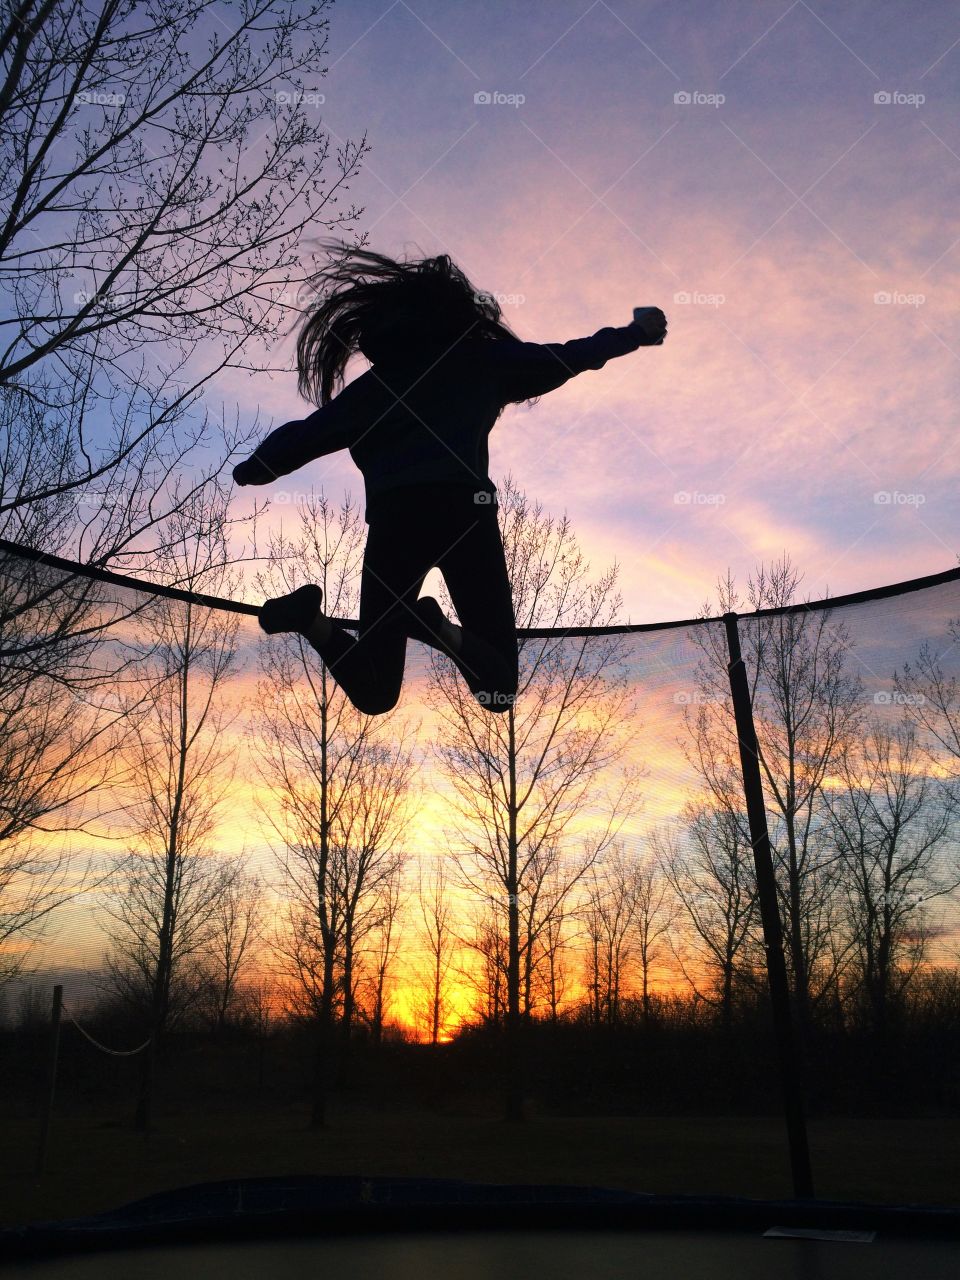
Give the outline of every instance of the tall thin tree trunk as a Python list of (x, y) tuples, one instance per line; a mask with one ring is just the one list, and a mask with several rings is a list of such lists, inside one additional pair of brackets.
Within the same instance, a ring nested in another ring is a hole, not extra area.
[(169, 1002), (173, 963), (173, 936), (174, 892), (179, 852), (179, 826), (186, 781), (188, 706), (192, 605), (188, 604), (186, 611), (184, 658), (179, 675), (179, 733), (177, 773), (168, 833), (165, 872), (164, 895), (156, 972), (152, 992), (150, 1027), (150, 1045), (146, 1048), (134, 1125), (136, 1130), (147, 1133), (151, 1125), (153, 1097), (156, 1077), (158, 1041), (164, 1030)]
[(437, 1045), (439, 1041), (441, 998), (441, 962), (440, 947), (438, 943), (435, 953), (435, 959), (431, 1027), (431, 1041), (433, 1045)]
[(325, 1126), (327, 1115), (327, 1097), (331, 1075), (331, 1058), (333, 1053), (332, 1014), (334, 970), (333, 941), (327, 894), (327, 870), (329, 862), (328, 765), (328, 716), (326, 696), (327, 671), (322, 666), (322, 694), (320, 706), (320, 862), (317, 887), (318, 897), (318, 918), (323, 948), (323, 978), (316, 1038), (312, 1107), (310, 1125), (314, 1130)]
[(507, 713), (509, 720), (509, 810), (507, 891), (508, 897), (507, 1017), (506, 1076), (505, 1118), (512, 1123), (522, 1122), (523, 1118), (522, 1070), (520, 1041), (521, 1033), (520, 1001), (521, 987), (519, 932), (519, 904), (517, 826), (516, 755), (514, 711), (510, 708)]
[(332, 1003), (332, 956), (330, 962), (325, 959), (324, 968), (324, 985), (317, 1024), (313, 1089), (313, 1101), (310, 1123), (312, 1129), (324, 1128), (327, 1118), (327, 1099), (335, 1067), (335, 1044)]

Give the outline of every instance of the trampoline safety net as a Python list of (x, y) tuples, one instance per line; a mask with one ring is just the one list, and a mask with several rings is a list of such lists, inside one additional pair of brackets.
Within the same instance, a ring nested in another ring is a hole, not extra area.
[[(9, 1151), (3, 1166), (5, 1225), (97, 1212), (150, 1193), (209, 1180), (290, 1173), (439, 1178), (777, 1198), (796, 1190), (796, 1135), (802, 1130), (817, 1196), (883, 1203), (959, 1204), (960, 922), (960, 578), (956, 572), (856, 597), (742, 614), (734, 621), (755, 730), (775, 919), (763, 919), (762, 875), (731, 691), (730, 618), (618, 629), (520, 631), (520, 689), (513, 710), (497, 715), (478, 705), (445, 657), (410, 640), (403, 696), (394, 711), (371, 719), (354, 710), (308, 643), (259, 630), (255, 607), (210, 595), (212, 578), (167, 589), (5, 547), (0, 556), (0, 1080)], [(771, 1000), (775, 961), (786, 976), (787, 1004)]]

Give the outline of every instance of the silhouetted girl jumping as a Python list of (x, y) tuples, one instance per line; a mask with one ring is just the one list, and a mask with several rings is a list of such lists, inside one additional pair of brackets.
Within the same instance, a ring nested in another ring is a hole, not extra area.
[[(637, 309), (633, 323), (562, 344), (523, 343), (504, 322), (494, 296), (477, 291), (447, 255), (406, 262), (333, 242), (334, 263), (313, 279), (322, 299), (311, 308), (299, 336), (297, 350), (300, 393), (321, 406), (309, 417), (280, 426), (232, 473), (238, 485), (265, 485), (318, 457), (346, 447), (364, 476), (368, 530), (361, 583), (357, 638), (323, 615), (321, 587), (309, 584), (262, 605), (258, 622), (267, 633), (298, 632), (310, 642), (354, 705), (365, 714), (381, 714), (396, 706), (402, 685), (407, 637), (413, 637), (452, 658), (478, 702), (494, 713), (512, 706), (518, 683), (518, 652), (511, 590), (497, 517), (496, 490), (488, 475), (488, 435), (506, 404), (528, 401), (558, 387), (583, 370), (601, 368), (608, 359), (663, 341), (667, 319), (658, 308)], [(435, 598), (418, 596), (428, 571), (435, 566), (442, 572), (460, 624), (447, 620)], [(344, 366), (358, 350), (372, 367), (343, 388)]]

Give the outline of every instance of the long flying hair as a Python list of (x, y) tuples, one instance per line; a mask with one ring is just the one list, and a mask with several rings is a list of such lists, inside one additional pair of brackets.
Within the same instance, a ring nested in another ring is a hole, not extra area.
[(344, 369), (351, 355), (360, 350), (367, 355), (378, 342), (381, 350), (395, 345), (408, 352), (437, 341), (453, 343), (467, 335), (494, 340), (519, 340), (501, 318), (500, 306), (492, 295), (477, 290), (447, 254), (412, 260), (395, 260), (385, 255), (337, 241), (327, 241), (320, 246), (335, 259), (307, 282), (320, 297), (309, 308), (297, 341), (297, 357), (300, 393), (315, 404), (326, 405), (343, 385)]

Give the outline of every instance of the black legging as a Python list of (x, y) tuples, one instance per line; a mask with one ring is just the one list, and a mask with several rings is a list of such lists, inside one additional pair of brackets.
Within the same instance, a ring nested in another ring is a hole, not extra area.
[[(313, 645), (343, 690), (359, 710), (372, 716), (391, 710), (398, 701), (403, 679), (406, 643), (411, 631), (453, 659), (478, 702), (491, 711), (505, 711), (512, 704), (518, 681), (518, 652), (511, 592), (495, 505), (475, 502), (473, 490), (466, 486), (421, 485), (405, 487), (381, 499), (370, 515), (362, 576), (357, 638), (335, 624), (326, 643)], [(462, 650), (454, 654), (436, 637), (423, 635), (412, 610), (429, 569), (440, 568), (463, 630)]]

